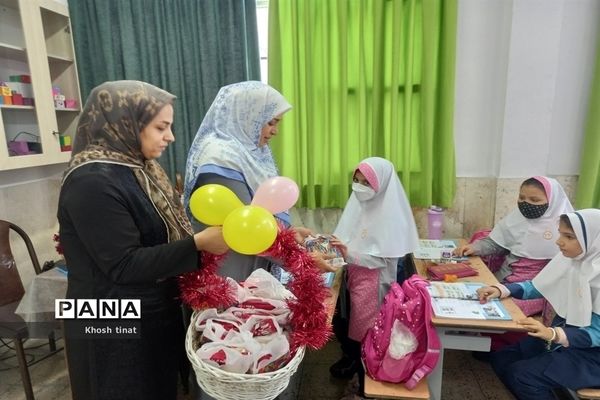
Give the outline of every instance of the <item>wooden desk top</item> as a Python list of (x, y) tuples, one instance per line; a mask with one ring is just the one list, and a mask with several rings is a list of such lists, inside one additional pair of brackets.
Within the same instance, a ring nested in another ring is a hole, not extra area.
[(403, 384), (375, 381), (365, 374), (365, 378), (364, 391), (366, 396), (381, 399), (421, 399), (425, 400), (430, 399), (430, 393), (428, 387), (427, 378), (422, 379), (413, 390), (407, 389)]
[[(509, 298), (501, 300), (503, 304), (512, 317), (512, 321), (496, 320), (484, 320), (468, 319), (446, 318), (434, 316), (431, 320), (435, 326), (463, 328), (468, 328), (507, 331), (526, 331), (514, 321), (526, 318), (526, 317), (518, 306)], [(480, 257), (472, 256), (469, 260), (470, 265), (478, 271), (478, 275), (462, 278), (457, 281), (470, 282), (479, 282), (490, 285), (499, 283), (494, 275), (487, 267)], [(416, 271), (420, 276), (427, 277), (427, 266), (433, 264), (431, 261), (413, 258)]]

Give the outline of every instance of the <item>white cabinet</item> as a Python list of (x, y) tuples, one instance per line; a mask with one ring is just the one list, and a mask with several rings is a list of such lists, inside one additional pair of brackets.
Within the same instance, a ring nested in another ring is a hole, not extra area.
[(70, 157), (70, 150), (81, 108), (81, 101), (68, 10), (66, 6), (51, 0), (0, 0), (0, 82), (4, 82), (17, 92), (8, 101), (4, 98), (0, 105), (0, 165), (0, 171), (67, 162)]

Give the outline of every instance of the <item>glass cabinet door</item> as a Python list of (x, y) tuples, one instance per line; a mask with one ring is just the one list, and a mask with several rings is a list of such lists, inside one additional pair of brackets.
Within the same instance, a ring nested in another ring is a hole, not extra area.
[(37, 115), (35, 108), (35, 100), (27, 50), (22, 22), (22, 13), (20, 9), (18, 0), (0, 0), (0, 136), (3, 140), (0, 144), (0, 157), (3, 159), (15, 157), (26, 157), (43, 154), (43, 148)]
[(51, 82), (54, 105), (60, 139), (61, 151), (70, 152), (80, 112), (81, 102), (71, 32), (70, 20), (68, 16), (54, 10), (41, 7), (41, 14)]
[(70, 158), (71, 148), (81, 108), (81, 103), (68, 8), (64, 5), (52, 0), (0, 0), (0, 139), (0, 171), (5, 170), (67, 162)]

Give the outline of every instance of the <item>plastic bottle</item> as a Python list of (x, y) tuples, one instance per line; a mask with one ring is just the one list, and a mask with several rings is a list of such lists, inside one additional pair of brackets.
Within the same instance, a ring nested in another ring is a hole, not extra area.
[(428, 210), (428, 239), (434, 240), (438, 240), (442, 239), (442, 230), (444, 214), (442, 208), (432, 205)]

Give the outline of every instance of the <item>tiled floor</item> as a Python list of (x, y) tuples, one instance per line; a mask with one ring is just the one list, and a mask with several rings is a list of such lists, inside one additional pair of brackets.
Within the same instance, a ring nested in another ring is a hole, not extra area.
[[(494, 375), (489, 365), (472, 358), (470, 353), (466, 352), (447, 350), (444, 362), (444, 372), (442, 400), (494, 400), (513, 399)], [(319, 351), (308, 352), (298, 372), (287, 389), (278, 399), (283, 400), (337, 400), (344, 396), (347, 382), (332, 378), (328, 371), (329, 366), (338, 359), (340, 352), (335, 340)], [(69, 383), (64, 358), (65, 353), (61, 352), (35, 365), (30, 368), (36, 400), (57, 400), (70, 399)], [(7, 358), (13, 353), (0, 342), (0, 400), (20, 400), (25, 399), (15, 358)], [(44, 347), (28, 350), (28, 354), (35, 355), (48, 350)], [(39, 346), (41, 340), (27, 342), (28, 347)], [(180, 399), (187, 400), (192, 397), (181, 394)]]

